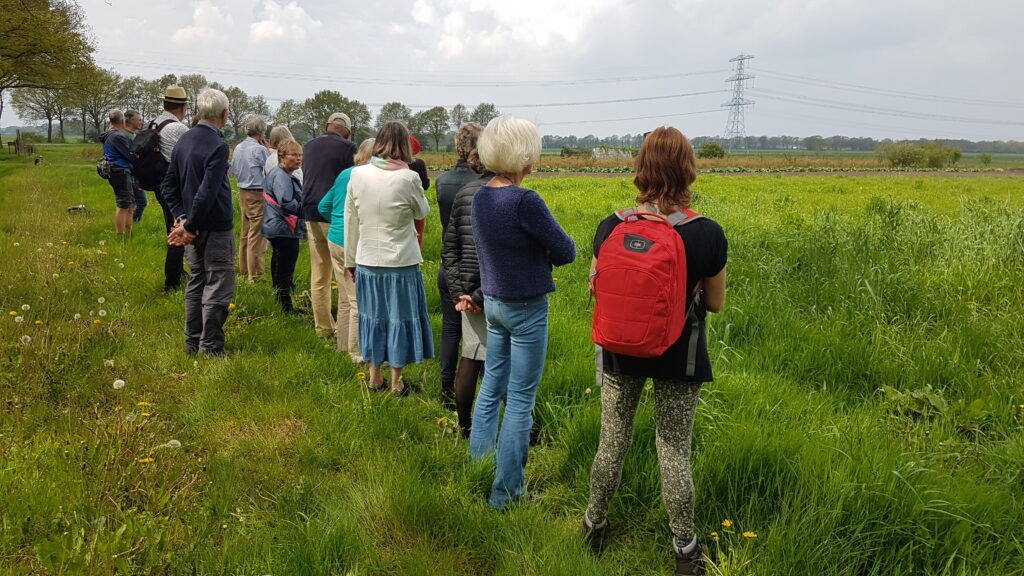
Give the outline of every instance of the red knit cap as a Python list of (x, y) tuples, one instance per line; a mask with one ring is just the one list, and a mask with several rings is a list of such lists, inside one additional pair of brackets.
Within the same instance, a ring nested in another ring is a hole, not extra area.
[(411, 152), (414, 156), (418, 154), (421, 150), (421, 146), (418, 140), (415, 137), (411, 136), (409, 138), (411, 148)]

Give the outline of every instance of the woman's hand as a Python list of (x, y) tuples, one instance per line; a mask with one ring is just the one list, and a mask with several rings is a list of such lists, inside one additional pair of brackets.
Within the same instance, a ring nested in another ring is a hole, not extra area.
[(463, 311), (475, 313), (479, 313), (482, 312), (482, 308), (476, 305), (473, 301), (471, 295), (461, 295), (455, 305), (455, 309), (458, 311)]
[(350, 278), (354, 283), (355, 279), (356, 268), (352, 267), (350, 268), (346, 268), (348, 274)]

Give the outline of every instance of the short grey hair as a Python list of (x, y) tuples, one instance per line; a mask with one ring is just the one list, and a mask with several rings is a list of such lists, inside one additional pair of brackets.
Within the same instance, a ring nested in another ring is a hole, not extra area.
[(124, 123), (124, 113), (119, 109), (110, 109), (107, 114), (109, 123), (113, 125), (120, 124)]
[(126, 123), (132, 120), (137, 116), (142, 116), (139, 111), (133, 109), (129, 109), (124, 112), (124, 119)]
[(266, 130), (266, 121), (260, 116), (256, 115), (249, 118), (245, 121), (245, 128), (247, 136), (253, 137), (265, 134)]
[(220, 90), (209, 88), (204, 88), (198, 95), (196, 101), (196, 115), (200, 120), (213, 121), (219, 120), (224, 112), (229, 108), (229, 102), (227, 96)]
[(541, 138), (535, 125), (528, 120), (507, 115), (502, 115), (490, 121), (480, 135), (477, 146), (480, 159), (486, 168), (500, 175), (510, 175), (517, 174), (538, 163), (541, 152)]
[(281, 125), (271, 128), (269, 136), (269, 147), (273, 149), (277, 149), (280, 142), (286, 139), (294, 139), (290, 129), (286, 126)]

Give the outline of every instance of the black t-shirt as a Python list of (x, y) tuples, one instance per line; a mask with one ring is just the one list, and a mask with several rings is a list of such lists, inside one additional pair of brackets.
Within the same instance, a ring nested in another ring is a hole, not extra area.
[[(695, 372), (692, 377), (686, 377), (687, 347), (690, 336), (689, 324), (684, 330), (680, 338), (660, 356), (652, 358), (640, 358), (603, 351), (603, 367), (606, 372), (664, 380), (672, 380), (696, 382), (711, 382), (713, 378), (708, 352), (705, 326), (706, 308), (699, 306), (697, 312), (700, 332), (697, 346)], [(718, 275), (725, 266), (727, 259), (728, 243), (723, 230), (718, 223), (705, 217), (675, 228), (683, 239), (687, 260), (687, 295), (692, 294), (694, 288), (701, 279)], [(616, 226), (623, 222), (614, 212), (599, 224), (593, 243), (593, 253), (597, 258), (601, 246)]]

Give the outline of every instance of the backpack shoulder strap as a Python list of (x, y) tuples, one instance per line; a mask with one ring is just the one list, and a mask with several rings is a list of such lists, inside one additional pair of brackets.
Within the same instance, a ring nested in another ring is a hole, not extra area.
[(704, 218), (702, 215), (694, 211), (687, 209), (679, 210), (668, 216), (668, 221), (673, 227), (680, 226), (690, 223), (690, 222)]
[(168, 124), (178, 121), (175, 119), (167, 119), (158, 125), (156, 128), (158, 132), (162, 131)]
[(632, 207), (626, 209), (620, 210), (615, 212), (615, 214), (620, 220), (624, 221), (631, 215), (637, 213), (636, 207)]

